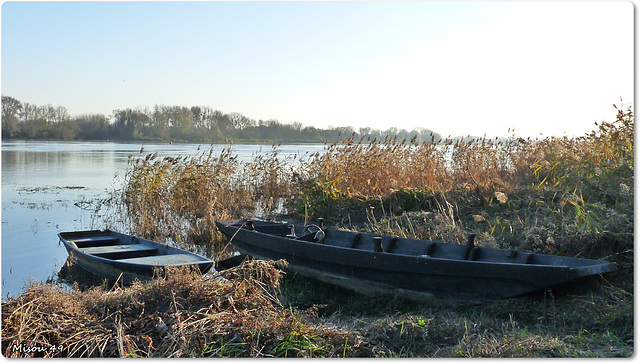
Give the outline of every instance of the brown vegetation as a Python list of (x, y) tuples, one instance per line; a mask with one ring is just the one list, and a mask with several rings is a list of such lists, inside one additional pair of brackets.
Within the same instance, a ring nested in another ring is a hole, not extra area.
[(82, 292), (77, 290), (65, 291), (52, 284), (32, 284), (19, 298), (10, 300), (3, 308), (3, 333), (2, 352), (5, 357), (149, 357), (306, 356), (342, 356), (344, 345), (356, 346), (358, 338), (354, 333), (305, 323), (299, 314), (281, 307), (277, 295), (281, 272), (274, 262), (249, 261), (240, 266), (226, 271), (219, 277), (202, 278), (188, 271), (173, 271), (168, 278), (159, 278), (145, 284), (137, 283), (129, 287), (109, 287), (105, 284)]
[[(447, 140), (430, 142), (353, 139), (327, 145), (323, 153), (284, 161), (275, 150), (241, 163), (228, 147), (220, 152), (208, 151), (192, 157), (156, 159), (154, 155), (132, 162), (122, 190), (114, 195), (112, 207), (123, 220), (108, 223), (125, 227), (138, 235), (205, 251), (210, 256), (221, 260), (231, 250), (223, 236), (215, 231), (213, 220), (252, 216), (306, 220), (323, 217), (334, 226), (394, 235), (463, 243), (468, 233), (477, 233), (479, 244), (616, 261), (618, 272), (573, 286), (559, 287), (540, 294), (467, 307), (428, 307), (394, 298), (366, 298), (292, 275), (283, 277), (280, 291), (274, 291), (279, 275), (270, 263), (253, 262), (226, 273), (228, 283), (182, 275), (125, 288), (100, 287), (67, 291), (48, 285), (32, 284), (22, 296), (3, 304), (3, 353), (7, 356), (29, 356), (11, 349), (13, 344), (62, 345), (64, 351), (46, 355), (67, 356), (227, 356), (373, 357), (378, 356), (481, 357), (627, 357), (633, 354), (633, 290), (634, 212), (633, 113), (618, 108), (615, 122), (600, 124), (593, 133), (577, 138), (549, 138), (534, 141), (513, 137), (507, 140)], [(171, 331), (171, 338), (163, 337), (156, 328), (160, 318)]]

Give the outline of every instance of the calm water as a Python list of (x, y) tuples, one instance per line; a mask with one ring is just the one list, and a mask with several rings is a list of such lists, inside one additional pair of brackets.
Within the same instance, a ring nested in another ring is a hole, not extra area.
[[(109, 193), (120, 186), (127, 167), (129, 156), (143, 157), (150, 153), (158, 152), (158, 157), (185, 155), (196, 155), (200, 144), (133, 144), (106, 142), (2, 142), (2, 211), (1, 215), (2, 283), (2, 297), (19, 295), (30, 278), (41, 282), (54, 276), (66, 261), (67, 253), (63, 246), (59, 244), (57, 234), (61, 231), (67, 231), (103, 228), (101, 219), (96, 219), (88, 208), (98, 199), (108, 197)], [(310, 153), (323, 150), (323, 144), (280, 145), (277, 149), (281, 156)], [(271, 145), (233, 145), (233, 152), (242, 160), (249, 160), (254, 153), (271, 152)], [(220, 152), (225, 145), (213, 145), (214, 152)], [(201, 149), (208, 150), (210, 145), (202, 145)]]

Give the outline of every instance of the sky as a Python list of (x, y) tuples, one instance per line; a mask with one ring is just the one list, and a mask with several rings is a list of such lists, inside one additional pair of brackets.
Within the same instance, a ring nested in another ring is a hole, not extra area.
[(622, 1), (515, 1), (307, 2), (122, 2), (3, 2), (1, 10), (1, 93), (31, 104), (65, 106), (72, 115), (91, 113), (111, 114), (113, 110), (157, 105), (206, 106), (228, 113), (237, 112), (256, 120), (276, 119), (284, 123), (299, 121), (303, 126), (330, 127), (429, 129), (446, 136), (579, 136), (594, 130), (594, 122), (615, 120), (614, 105), (634, 103), (634, 4)]

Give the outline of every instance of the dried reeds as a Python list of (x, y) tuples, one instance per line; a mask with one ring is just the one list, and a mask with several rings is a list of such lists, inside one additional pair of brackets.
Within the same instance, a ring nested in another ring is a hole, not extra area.
[(219, 152), (214, 152), (213, 148), (189, 157), (166, 157), (159, 161), (154, 153), (143, 158), (131, 160), (123, 182), (123, 190), (116, 190), (112, 199), (112, 221), (116, 216), (124, 219), (119, 224), (137, 235), (160, 241), (169, 240), (181, 246), (223, 258), (226, 254), (222, 251), (225, 245), (222, 235), (216, 232), (214, 221), (258, 214), (266, 217), (271, 216), (282, 207), (284, 197), (289, 195), (291, 165), (280, 159), (276, 148), (269, 154), (256, 154), (251, 162), (242, 162), (232, 152), (232, 146), (228, 145)]
[(284, 267), (287, 263), (250, 260), (238, 266), (216, 274), (203, 277), (189, 269), (173, 269), (164, 277), (126, 287), (101, 285), (85, 291), (69, 290), (50, 284), (32, 283), (22, 295), (3, 304), (2, 353), (8, 358), (31, 357), (242, 357), (297, 356), (304, 357), (344, 355), (344, 345), (353, 346), (363, 341), (356, 333), (315, 325), (296, 312), (282, 306), (279, 301), (279, 285), (282, 272), (278, 267)]
[(418, 142), (389, 138), (379, 141), (353, 137), (327, 145), (324, 151), (299, 160), (283, 160), (274, 146), (270, 153), (257, 153), (249, 162), (239, 162), (229, 145), (217, 154), (210, 150), (192, 157), (168, 158), (158, 162), (153, 155), (132, 163), (121, 195), (114, 199), (127, 220), (124, 225), (138, 235), (163, 241), (167, 239), (190, 248), (203, 249), (207, 255), (223, 258), (227, 255), (225, 239), (215, 229), (213, 220), (257, 216), (272, 218), (285, 213), (302, 220), (324, 217), (341, 226), (366, 223), (374, 216), (379, 220), (412, 211), (431, 213), (423, 231), (417, 231), (424, 238), (463, 242), (471, 229), (478, 235), (480, 244), (508, 245), (520, 240), (529, 250), (559, 253), (588, 251), (595, 258), (604, 250), (596, 247), (613, 235), (602, 237), (602, 231), (617, 231), (613, 236), (623, 251), (629, 248), (628, 232), (622, 232), (632, 223), (633, 165), (633, 113), (618, 111), (617, 120), (612, 123), (602, 123), (596, 131), (581, 138), (546, 138), (542, 140), (525, 140), (514, 136), (499, 140), (483, 138)]
[[(250, 261), (224, 272), (225, 279), (210, 277), (203, 278), (187, 270), (174, 270), (165, 278), (159, 278), (143, 284), (139, 282), (127, 288), (101, 286), (85, 291), (65, 291), (55, 285), (35, 283), (29, 286), (24, 294), (3, 304), (2, 349), (5, 357), (152, 357), (246, 356), (266, 355), (264, 343), (278, 344), (279, 329), (287, 331), (286, 323), (291, 321), (290, 312), (279, 307), (276, 292), (281, 273), (274, 262)], [(228, 352), (230, 343), (235, 343), (235, 353)], [(260, 337), (252, 339), (258, 331)]]

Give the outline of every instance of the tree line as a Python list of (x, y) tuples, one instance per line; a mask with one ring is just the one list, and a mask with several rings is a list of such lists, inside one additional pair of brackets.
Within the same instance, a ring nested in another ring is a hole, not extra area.
[(22, 102), (12, 97), (2, 95), (2, 139), (59, 140), (93, 140), (207, 142), (212, 143), (229, 141), (246, 142), (256, 141), (299, 142), (318, 142), (333, 141), (353, 135), (382, 139), (390, 137), (414, 139), (419, 142), (435, 139), (442, 139), (440, 135), (427, 129), (420, 128), (409, 131), (393, 127), (383, 131), (367, 127), (356, 130), (351, 127), (330, 127), (326, 129), (306, 126), (299, 122), (283, 123), (273, 119), (257, 121), (237, 112), (225, 113), (207, 106), (195, 106), (191, 107), (159, 105), (144, 107), (117, 109), (110, 115), (98, 114), (84, 114), (72, 116), (64, 106), (38, 105)]

